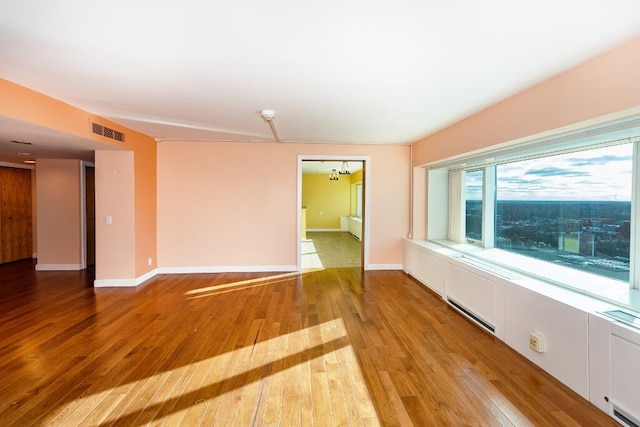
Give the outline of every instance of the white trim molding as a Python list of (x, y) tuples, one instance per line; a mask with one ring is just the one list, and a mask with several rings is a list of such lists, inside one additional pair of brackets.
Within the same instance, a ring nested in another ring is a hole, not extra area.
[(152, 278), (158, 274), (158, 269), (154, 269), (137, 278), (125, 279), (110, 279), (94, 280), (94, 287), (98, 288), (107, 287), (135, 287)]
[(83, 268), (81, 264), (36, 264), (35, 271), (71, 271), (82, 270)]
[(210, 273), (239, 273), (282, 272), (297, 272), (297, 266), (293, 265), (270, 265), (268, 266), (203, 266), (181, 267), (164, 267), (154, 269), (137, 278), (113, 279), (103, 279), (94, 281), (94, 287), (98, 288), (109, 287), (135, 287), (160, 274), (187, 274)]
[(374, 271), (377, 270), (403, 270), (403, 265), (401, 264), (370, 264), (366, 266), (366, 270)]
[(272, 272), (297, 272), (297, 265), (263, 265), (261, 266), (202, 266), (180, 267), (162, 267), (156, 269), (157, 274), (177, 274), (212, 273), (249, 273)]
[(138, 284), (136, 279), (105, 279), (101, 280), (94, 280), (94, 288), (115, 287), (136, 287)]

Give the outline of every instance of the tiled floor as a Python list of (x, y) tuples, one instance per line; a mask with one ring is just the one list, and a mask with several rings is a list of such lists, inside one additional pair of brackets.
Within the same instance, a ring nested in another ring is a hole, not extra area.
[(307, 240), (302, 241), (302, 268), (326, 268), (357, 267), (361, 267), (361, 242), (357, 240), (348, 232), (307, 232)]

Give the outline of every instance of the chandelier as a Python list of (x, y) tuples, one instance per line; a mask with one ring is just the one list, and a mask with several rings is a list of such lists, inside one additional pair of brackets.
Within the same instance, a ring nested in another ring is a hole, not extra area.
[(351, 173), (349, 169), (348, 162), (344, 161), (342, 164), (342, 166), (339, 172), (340, 175), (348, 175)]

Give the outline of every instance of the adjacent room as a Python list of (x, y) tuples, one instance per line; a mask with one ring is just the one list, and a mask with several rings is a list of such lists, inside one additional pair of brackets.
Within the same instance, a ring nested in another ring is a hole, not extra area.
[(640, 2), (633, 0), (450, 1), (348, 2), (165, 2), (31, 2), (7, 0), (0, 3), (0, 372), (0, 424), (22, 426), (182, 425), (187, 426), (450, 426), (467, 425), (548, 426), (640, 426), (640, 255)]
[(363, 161), (302, 161), (302, 185), (301, 194), (302, 204), (301, 253), (302, 269), (358, 267), (362, 266), (363, 209), (364, 205), (363, 190)]

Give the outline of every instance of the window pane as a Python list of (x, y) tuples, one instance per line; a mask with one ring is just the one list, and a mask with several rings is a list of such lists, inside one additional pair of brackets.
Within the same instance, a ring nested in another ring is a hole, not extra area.
[(356, 184), (356, 216), (360, 218), (362, 218), (362, 185), (363, 184), (360, 183)]
[(466, 230), (465, 235), (467, 239), (482, 240), (482, 216), (483, 182), (483, 170), (475, 170), (465, 172), (465, 198)]
[(631, 188), (632, 184), (632, 143), (500, 165), (496, 167), (497, 185), (495, 247), (569, 267), (625, 281), (629, 280)]

